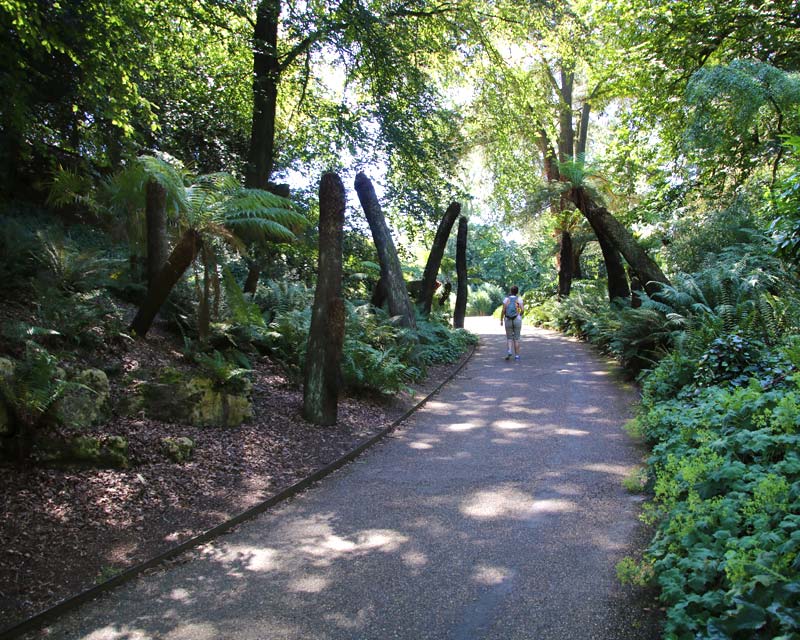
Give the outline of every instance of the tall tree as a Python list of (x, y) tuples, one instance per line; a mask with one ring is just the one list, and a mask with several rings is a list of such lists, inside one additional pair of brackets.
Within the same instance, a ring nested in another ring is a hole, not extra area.
[[(491, 113), (493, 135), (484, 142), (492, 151), (495, 176), (514, 171), (522, 157), (531, 171), (542, 175), (545, 188), (527, 173), (528, 185), (516, 185), (530, 203), (538, 200), (533, 195), (537, 189), (545, 195), (539, 198), (538, 208), (549, 207), (558, 216), (571, 209), (578, 209), (587, 218), (601, 242), (608, 241), (603, 253), (610, 279), (608, 292), (626, 292), (628, 285), (619, 255), (625, 254), (618, 242), (624, 239), (627, 248), (634, 240), (633, 235), (622, 227), (606, 228), (612, 216), (589, 216), (600, 205), (596, 193), (585, 188), (577, 198), (575, 175), (585, 176), (584, 165), (589, 152), (591, 115), (610, 101), (621, 89), (614, 80), (619, 57), (600, 40), (607, 35), (610, 26), (597, 23), (592, 7), (578, 1), (551, 7), (545, 15), (519, 21), (510, 37), (528, 36), (532, 44), (506, 66), (494, 66), (485, 82), (478, 104), (482, 113)], [(571, 284), (574, 245), (568, 227), (561, 230), (559, 289), (564, 296), (569, 291)], [(643, 251), (635, 268), (645, 268), (650, 275), (661, 271)], [(502, 127), (507, 132), (498, 137), (496, 131)], [(486, 102), (498, 108), (488, 110)]]

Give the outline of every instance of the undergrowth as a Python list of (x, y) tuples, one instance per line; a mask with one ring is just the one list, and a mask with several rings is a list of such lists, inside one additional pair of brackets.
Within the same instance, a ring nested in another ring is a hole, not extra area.
[(695, 638), (731, 640), (800, 638), (800, 371), (800, 341), (797, 322), (800, 299), (793, 277), (761, 242), (730, 248), (711, 257), (699, 272), (674, 276), (672, 285), (644, 298), (640, 308), (609, 304), (600, 286), (579, 284), (569, 300), (547, 302), (529, 312), (539, 323), (588, 340), (615, 357), (642, 383), (642, 400), (637, 417), (628, 427), (652, 447), (645, 476), (627, 484), (652, 490), (643, 516), (657, 531), (643, 559), (618, 565), (619, 578), (638, 584), (657, 583), (666, 611), (665, 638), (672, 640)]

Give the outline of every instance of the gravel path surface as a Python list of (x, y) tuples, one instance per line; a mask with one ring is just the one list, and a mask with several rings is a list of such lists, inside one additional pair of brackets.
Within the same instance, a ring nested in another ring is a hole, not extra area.
[(86, 606), (50, 627), (48, 637), (98, 640), (191, 639), (356, 639), (450, 640), (657, 639), (657, 621), (616, 581), (614, 566), (620, 558), (635, 553), (643, 538), (637, 518), (639, 500), (620, 485), (643, 455), (621, 429), (635, 397), (586, 346), (555, 334), (525, 327), (521, 362), (503, 360), (505, 346), (499, 323), (490, 319), (470, 319), (467, 327), (482, 335), (481, 345), (466, 368), (398, 432), (308, 492), (193, 553), (183, 562), (139, 579)]

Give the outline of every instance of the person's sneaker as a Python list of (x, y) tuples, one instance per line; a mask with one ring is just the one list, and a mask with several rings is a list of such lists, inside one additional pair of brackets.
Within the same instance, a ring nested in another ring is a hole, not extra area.
[(505, 360), (510, 360), (512, 353), (510, 352), (508, 352), (505, 358)]
[(520, 360), (520, 355), (515, 355), (515, 360)]

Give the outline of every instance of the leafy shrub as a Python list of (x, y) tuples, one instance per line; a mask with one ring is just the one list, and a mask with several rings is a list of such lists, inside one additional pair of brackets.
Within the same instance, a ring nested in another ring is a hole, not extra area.
[(259, 285), (253, 301), (259, 306), (267, 322), (272, 322), (278, 315), (293, 311), (308, 310), (313, 306), (314, 291), (301, 283), (295, 283), (287, 281), (268, 281)]
[(477, 337), (463, 329), (454, 329), (442, 323), (417, 318), (417, 337), (419, 341), (419, 347), (415, 358), (425, 366), (446, 363), (455, 361), (467, 350), (469, 346), (477, 342)]
[(24, 357), (15, 363), (13, 374), (0, 376), (0, 394), (13, 415), (19, 454), (21, 458), (28, 456), (33, 442), (34, 431), (42, 426), (47, 411), (63, 394), (68, 384), (64, 379), (64, 373), (59, 369), (57, 358), (31, 340), (25, 343)]
[(646, 407), (651, 407), (659, 402), (675, 398), (681, 390), (694, 381), (697, 368), (696, 359), (686, 356), (678, 350), (674, 350), (661, 359), (657, 366), (647, 372), (642, 381), (642, 404)]
[(58, 336), (55, 341), (74, 346), (96, 348), (114, 342), (124, 335), (125, 328), (121, 314), (106, 293), (96, 290), (85, 293), (68, 293), (63, 290), (45, 287), (36, 289), (34, 318), (42, 333)]
[(48, 285), (57, 287), (66, 291), (83, 293), (105, 287), (111, 284), (111, 273), (125, 261), (119, 259), (104, 257), (100, 250), (79, 249), (73, 241), (65, 237), (58, 237), (51, 231), (39, 231), (37, 235), (40, 245), (34, 256), (44, 270), (39, 275), (47, 280)]
[(692, 396), (655, 403), (639, 419), (649, 439), (656, 443), (649, 464), (655, 479), (655, 499), (649, 515), (660, 527), (648, 552), (667, 607), (666, 637), (772, 638), (796, 636), (800, 611), (800, 471), (800, 387), (795, 379), (766, 390), (755, 380), (745, 387), (724, 389), (717, 387), (702, 388)]
[(480, 316), (491, 315), (498, 305), (502, 304), (503, 297), (504, 297), (502, 289), (498, 286), (491, 283), (483, 283), (469, 292), (467, 304), (466, 314), (470, 316)]
[(243, 367), (231, 361), (218, 351), (214, 350), (210, 353), (195, 353), (193, 359), (212, 380), (217, 387), (225, 389), (235, 393), (242, 392), (249, 388), (251, 370), (249, 366)]
[(737, 334), (728, 334), (714, 340), (698, 362), (695, 379), (701, 386), (710, 386), (729, 381), (740, 386), (749, 379), (748, 373), (753, 371), (761, 356), (761, 352), (765, 345), (756, 341), (747, 339)]

